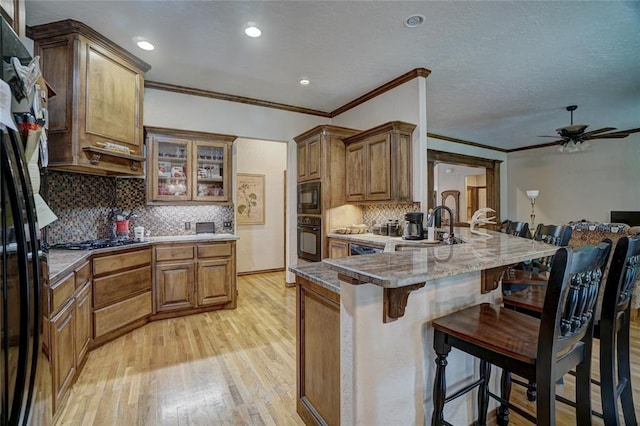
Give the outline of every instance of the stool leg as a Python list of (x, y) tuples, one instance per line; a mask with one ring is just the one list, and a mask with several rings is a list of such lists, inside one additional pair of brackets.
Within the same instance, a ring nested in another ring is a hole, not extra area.
[(446, 395), (446, 380), (445, 371), (447, 364), (447, 357), (452, 347), (445, 342), (446, 336), (441, 332), (435, 329), (434, 334), (434, 349), (437, 355), (435, 362), (437, 366), (433, 389), (433, 394), (434, 410), (431, 422), (432, 426), (441, 426), (446, 424), (444, 418), (443, 412)]
[[(501, 379), (501, 398), (506, 401), (509, 401), (510, 397), (511, 389), (511, 373), (508, 371), (503, 369)], [(498, 409), (497, 416), (497, 426), (507, 426), (509, 423), (509, 406), (505, 403), (501, 403)]]
[[(536, 382), (537, 382), (536, 425), (539, 426), (555, 426), (555, 382), (551, 379), (552, 371), (542, 371), (542, 369), (538, 368)], [(579, 421), (575, 424), (583, 426)], [(575, 388), (578, 388), (577, 383)]]
[(591, 413), (591, 367), (592, 347), (590, 339), (589, 341), (585, 342), (584, 357), (583, 361), (576, 366), (576, 379), (575, 383), (576, 391), (576, 425), (591, 425), (592, 420)]
[(491, 371), (491, 364), (485, 360), (481, 360), (480, 365), (480, 377), (482, 381), (479, 387), (478, 400), (478, 407), (479, 411), (478, 416), (478, 426), (486, 426), (486, 421), (488, 408), (489, 398), (489, 382)]
[(537, 397), (536, 383), (532, 381), (529, 381), (527, 388), (526, 394), (528, 400), (533, 402), (536, 401)]
[(610, 324), (605, 324), (601, 320), (600, 327), (600, 377), (601, 399), (603, 410), (603, 416), (606, 425), (617, 425), (619, 417), (616, 393), (615, 366), (615, 348), (614, 350), (615, 332)]
[(618, 333), (617, 340), (617, 356), (618, 374), (619, 382), (626, 379), (626, 383), (621, 395), (622, 408), (626, 425), (635, 425), (637, 422), (633, 400), (633, 395), (631, 383), (630, 355), (629, 352), (629, 316), (627, 315), (624, 323)]

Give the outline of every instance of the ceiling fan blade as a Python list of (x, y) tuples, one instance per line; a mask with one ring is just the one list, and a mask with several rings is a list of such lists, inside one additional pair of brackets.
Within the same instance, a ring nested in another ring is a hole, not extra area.
[(558, 138), (558, 135), (551, 136), (549, 135), (539, 135), (536, 137), (541, 137), (554, 138)]
[(620, 132), (616, 132), (616, 133), (607, 134), (603, 135), (596, 135), (588, 137), (582, 139), (586, 140), (601, 139), (608, 139), (625, 138), (630, 135), (629, 134), (629, 133)]
[(580, 136), (589, 136), (601, 133), (608, 132), (614, 130), (616, 130), (616, 128), (610, 127), (607, 127), (603, 128), (587, 132), (584, 133)]

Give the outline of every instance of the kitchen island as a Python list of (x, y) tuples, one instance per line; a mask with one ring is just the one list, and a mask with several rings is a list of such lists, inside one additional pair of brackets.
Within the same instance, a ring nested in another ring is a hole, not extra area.
[[(424, 424), (429, 421), (432, 410), (432, 385), (435, 373), (432, 320), (464, 308), (484, 302), (501, 302), (500, 290), (483, 292), (481, 283), (484, 272), (519, 262), (554, 254), (557, 247), (534, 241), (493, 232), (488, 238), (472, 235), (467, 228), (456, 228), (455, 234), (466, 243), (453, 245), (432, 245), (389, 238), (385, 241), (385, 253), (326, 260), (319, 264), (300, 265), (290, 268), (297, 275), (298, 299), (299, 355), (307, 356), (310, 349), (323, 347), (306, 343), (316, 340), (308, 326), (310, 320), (299, 297), (319, 287), (327, 290), (339, 283), (339, 327), (332, 333), (339, 341), (339, 418), (342, 425), (395, 425)], [(303, 357), (299, 364), (299, 405), (324, 418), (323, 408), (327, 406), (318, 395), (313, 395), (314, 379), (325, 385), (327, 370), (318, 375)], [(448, 385), (455, 387), (472, 382), (476, 375), (477, 361), (454, 350), (448, 359)], [(445, 418), (454, 425), (471, 424), (475, 415), (476, 397), (468, 394), (446, 405)], [(497, 391), (496, 380), (500, 372), (493, 370), (493, 391)], [(354, 236), (362, 242), (367, 236)], [(325, 331), (322, 340), (329, 341)], [(333, 323), (325, 318), (327, 327)]]

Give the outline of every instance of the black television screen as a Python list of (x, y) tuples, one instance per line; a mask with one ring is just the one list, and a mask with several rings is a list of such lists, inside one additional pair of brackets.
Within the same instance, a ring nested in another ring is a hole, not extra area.
[(611, 220), (610, 218), (611, 223), (622, 223), (627, 224), (630, 226), (640, 226), (640, 211), (611, 211)]

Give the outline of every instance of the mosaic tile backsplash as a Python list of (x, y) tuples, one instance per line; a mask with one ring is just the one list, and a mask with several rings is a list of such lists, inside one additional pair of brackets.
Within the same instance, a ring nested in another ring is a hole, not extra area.
[(408, 212), (416, 212), (420, 211), (420, 203), (408, 203), (406, 204), (387, 204), (365, 205), (363, 207), (363, 222), (371, 227), (375, 224), (385, 223), (389, 220), (397, 220), (402, 224), (404, 221), (404, 214)]
[[(223, 222), (233, 222), (233, 206), (229, 205), (161, 206), (146, 206), (145, 179), (124, 179), (50, 171), (43, 178), (43, 195), (59, 219), (47, 227), (47, 240), (49, 244), (113, 237), (113, 218), (111, 214), (113, 208), (118, 208), (125, 211), (134, 210), (136, 217), (130, 220), (130, 229), (132, 234), (134, 226), (142, 226), (153, 235), (184, 235), (195, 234), (195, 222), (215, 222), (216, 231), (234, 232), (232, 228), (223, 230)], [(191, 230), (185, 230), (185, 222), (191, 222)]]

